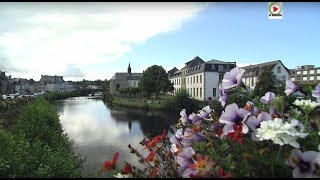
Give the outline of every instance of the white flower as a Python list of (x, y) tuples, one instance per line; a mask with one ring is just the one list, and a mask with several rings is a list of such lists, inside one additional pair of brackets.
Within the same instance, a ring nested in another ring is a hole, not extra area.
[(296, 141), (300, 136), (300, 138), (304, 138), (309, 134), (305, 133), (299, 132), (295, 127), (299, 125), (299, 121), (295, 120), (291, 120), (291, 124), (287, 122), (283, 123), (282, 119), (276, 118), (273, 120), (269, 120), (261, 122), (261, 124), (257, 131), (255, 135), (260, 141), (265, 140), (271, 140), (274, 142), (273, 143), (281, 145), (281, 146), (285, 144), (289, 144), (294, 147), (298, 148), (301, 146)]
[(116, 175), (114, 175), (114, 177), (119, 178), (129, 178), (133, 176), (130, 174), (123, 174), (119, 173)]
[(320, 106), (320, 103), (319, 103), (315, 101), (311, 101), (311, 99), (307, 100), (298, 100), (298, 99), (292, 104), (294, 104), (301, 107), (306, 114), (308, 114), (312, 111), (317, 107)]

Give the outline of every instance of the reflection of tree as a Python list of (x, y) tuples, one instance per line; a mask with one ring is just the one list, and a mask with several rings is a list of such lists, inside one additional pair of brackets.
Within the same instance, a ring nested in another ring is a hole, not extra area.
[(177, 123), (178, 118), (179, 117), (175, 114), (164, 112), (161, 113), (157, 113), (148, 115), (149, 116), (144, 116), (140, 121), (140, 126), (145, 136), (149, 137), (150, 138), (155, 136), (163, 132), (164, 128), (166, 131), (167, 132), (170, 126), (171, 125)]
[(57, 114), (64, 114), (65, 106), (65, 100), (61, 100), (59, 101), (55, 101), (54, 104), (55, 107), (57, 112), (59, 113)]
[(151, 138), (158, 134), (162, 133), (164, 129), (168, 130), (171, 124), (176, 124), (179, 117), (179, 113), (160, 112), (152, 111), (148, 111), (137, 109), (128, 109), (116, 107), (112, 107), (110, 110), (111, 112), (111, 116), (112, 116), (114, 120), (121, 122), (128, 122), (128, 127), (131, 132), (132, 122), (140, 122), (140, 127), (144, 134), (146, 136)]
[(132, 126), (132, 122), (130, 118), (128, 121), (128, 126), (129, 132), (131, 132)]

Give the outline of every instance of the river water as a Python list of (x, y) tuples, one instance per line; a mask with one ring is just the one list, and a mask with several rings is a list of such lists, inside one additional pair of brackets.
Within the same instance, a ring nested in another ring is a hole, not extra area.
[(145, 136), (152, 137), (158, 134), (162, 133), (163, 129), (168, 130), (171, 124), (176, 124), (179, 117), (179, 113), (160, 112), (152, 111), (147, 111), (136, 109), (129, 109), (117, 107), (109, 107), (100, 99), (94, 99), (91, 97), (77, 97), (63, 100), (55, 101), (54, 104), (58, 112), (60, 120), (64, 130), (73, 141), (77, 152), (83, 155), (86, 159), (84, 166), (83, 175), (86, 177), (96, 177), (95, 172), (101, 168), (104, 161), (111, 160), (115, 152), (119, 152), (120, 156), (118, 160), (119, 166), (117, 167), (121, 170), (124, 160), (135, 165), (139, 165), (137, 158), (129, 152), (128, 144), (130, 144), (145, 156), (149, 155), (147, 150), (143, 151), (143, 147), (139, 143)]

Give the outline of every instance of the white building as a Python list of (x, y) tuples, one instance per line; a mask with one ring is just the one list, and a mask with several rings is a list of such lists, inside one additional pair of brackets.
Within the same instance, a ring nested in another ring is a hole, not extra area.
[(174, 84), (174, 93), (179, 92), (182, 88), (186, 89), (190, 96), (198, 100), (208, 100), (209, 98), (217, 100), (219, 95), (219, 91), (218, 87), (222, 80), (225, 73), (229, 71), (236, 66), (236, 62), (228, 62), (216, 60), (211, 60), (207, 62), (203, 61), (200, 57), (197, 56), (185, 64), (185, 67), (180, 70), (173, 69), (168, 72), (169, 76), (169, 80)]
[(71, 91), (75, 89), (75, 86), (63, 80), (63, 76), (55, 76), (41, 75), (41, 79), (40, 80), (37, 84), (37, 91), (40, 92), (45, 91), (58, 92)]
[(275, 60), (277, 61), (272, 61), (264, 63), (258, 64), (242, 67), (245, 71), (245, 72), (243, 75), (242, 80), (246, 86), (250, 88), (252, 90), (254, 89), (256, 84), (258, 80), (258, 77), (261, 73), (261, 69), (264, 68), (270, 69), (277, 78), (279, 80), (284, 80), (282, 81), (288, 80), (290, 76), (289, 71), (283, 64), (280, 60)]

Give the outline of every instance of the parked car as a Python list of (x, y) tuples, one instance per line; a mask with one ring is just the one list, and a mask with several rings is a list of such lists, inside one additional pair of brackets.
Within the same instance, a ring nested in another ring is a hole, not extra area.
[(15, 95), (14, 94), (10, 94), (6, 97), (9, 98), (14, 99), (15, 97)]

